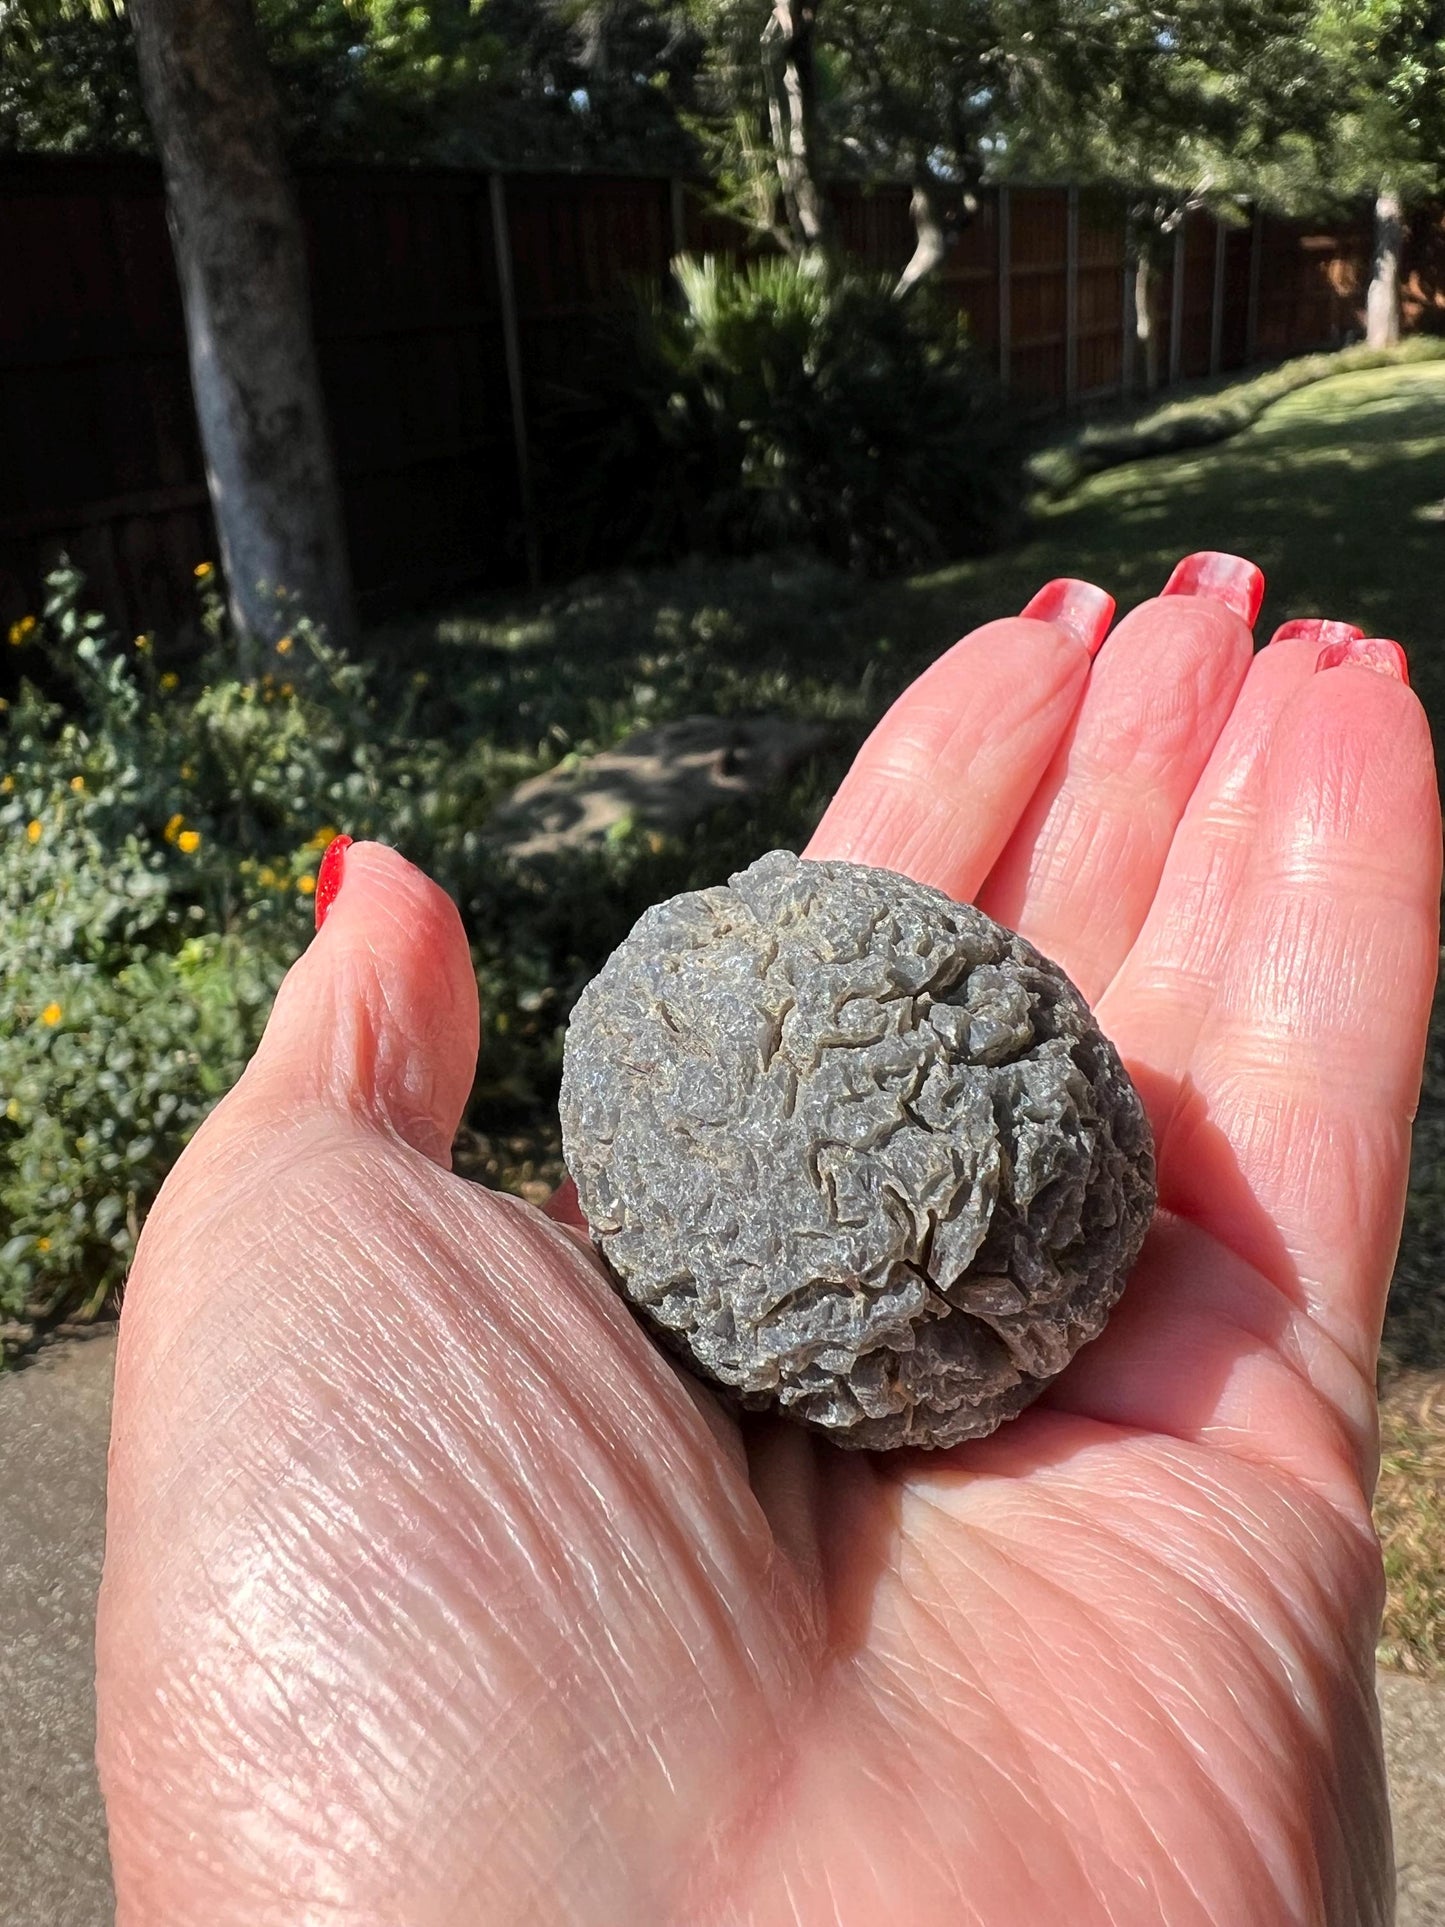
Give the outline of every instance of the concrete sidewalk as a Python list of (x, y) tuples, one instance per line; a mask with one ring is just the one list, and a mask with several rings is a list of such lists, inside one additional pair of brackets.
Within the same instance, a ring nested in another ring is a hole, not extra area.
[(103, 1552), (105, 1476), (115, 1342), (108, 1332), (53, 1348), (24, 1370), (0, 1378), (0, 1796), (4, 1814), (0, 1859), (0, 1927), (102, 1927), (114, 1914), (102, 1811), (94, 1771), (93, 1620)]
[[(103, 1927), (113, 1916), (102, 1816), (92, 1762), (94, 1736), (92, 1630), (103, 1543), (105, 1461), (115, 1343), (108, 1333), (51, 1350), (26, 1370), (0, 1380), (0, 1768), (4, 1820), (0, 1843), (0, 1927)], [(1445, 1689), (1387, 1673), (1380, 1677), (1395, 1818), (1400, 1889), (1398, 1927), (1445, 1927)]]

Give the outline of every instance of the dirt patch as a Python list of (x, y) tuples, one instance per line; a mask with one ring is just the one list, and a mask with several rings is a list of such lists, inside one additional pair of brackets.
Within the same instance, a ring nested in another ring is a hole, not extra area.
[(608, 751), (565, 763), (520, 785), (489, 821), (488, 832), (513, 857), (530, 860), (596, 847), (634, 828), (665, 836), (678, 835), (715, 810), (761, 797), (784, 783), (831, 739), (826, 727), (781, 716), (732, 719), (694, 715), (633, 734)]

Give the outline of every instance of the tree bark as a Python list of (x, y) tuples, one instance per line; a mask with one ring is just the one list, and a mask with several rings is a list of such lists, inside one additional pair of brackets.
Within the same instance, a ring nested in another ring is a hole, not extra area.
[(979, 205), (975, 185), (942, 184), (927, 163), (926, 157), (915, 157), (910, 205), (916, 240), (915, 249), (893, 289), (894, 298), (900, 298), (938, 271), (958, 236), (976, 217)]
[(1399, 274), (1403, 239), (1403, 209), (1400, 194), (1385, 187), (1376, 196), (1374, 212), (1374, 239), (1371, 280), (1367, 294), (1366, 315), (1366, 342), (1372, 349), (1394, 346), (1400, 338)]
[(780, 54), (777, 86), (770, 86), (770, 108), (778, 173), (787, 222), (798, 255), (804, 259), (826, 257), (833, 243), (831, 213), (818, 181), (816, 53), (817, 15), (823, 0), (775, 0), (764, 40), (777, 42)]
[(915, 250), (900, 275), (893, 291), (895, 298), (901, 298), (920, 282), (934, 274), (945, 259), (952, 237), (949, 220), (940, 200), (936, 182), (921, 169), (915, 176), (910, 199), (910, 212), (914, 225), (916, 240)]
[(231, 613), (244, 646), (277, 639), (289, 608), (324, 626), (333, 642), (349, 641), (355, 621), (338, 486), (318, 378), (302, 225), (283, 155), (279, 110), (249, 0), (131, 0), (145, 107), (162, 161), (171, 234), (185, 310), (192, 384)]
[(1138, 347), (1137, 366), (1142, 366), (1145, 394), (1152, 395), (1157, 391), (1159, 378), (1159, 357), (1157, 332), (1153, 310), (1153, 263), (1149, 246), (1142, 244), (1136, 249), (1133, 280), (1135, 333)]

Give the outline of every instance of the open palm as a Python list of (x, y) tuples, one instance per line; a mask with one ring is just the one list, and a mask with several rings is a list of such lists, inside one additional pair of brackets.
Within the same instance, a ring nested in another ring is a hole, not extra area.
[(1147, 1099), (1160, 1148), (1161, 1211), (1115, 1319), (1038, 1406), (988, 1440), (944, 1454), (848, 1455), (776, 1421), (736, 1422), (655, 1350), (568, 1223), (461, 1182), (446, 1165), (476, 1053), (475, 980), (452, 905), (391, 851), (357, 845), (325, 928), (285, 983), (257, 1060), (180, 1161), (146, 1227), (122, 1322), (99, 1652), (100, 1754), (122, 1922), (387, 1927), (522, 1923), (932, 1923), (1349, 1924), (1390, 1917), (1389, 1842), (1371, 1669), (1381, 1578), (1370, 1522), (1374, 1352), (1398, 1226), (1437, 939), (1439, 821), (1426, 720), (1402, 682), (1349, 662), (1317, 672), (1322, 625), (1294, 625), (1251, 660), (1252, 571), (1205, 556), (1098, 645), (1108, 598), (1068, 584), (965, 639), (906, 693), (863, 750), (809, 851), (890, 866), (977, 902), (1064, 965), (1093, 1003)]

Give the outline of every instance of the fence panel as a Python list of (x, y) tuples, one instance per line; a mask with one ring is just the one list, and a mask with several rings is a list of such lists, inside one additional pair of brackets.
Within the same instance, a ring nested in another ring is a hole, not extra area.
[(977, 212), (959, 234), (938, 271), (942, 288), (966, 318), (971, 339), (996, 363), (1000, 336), (999, 267), (999, 198), (996, 191), (980, 192)]
[(1207, 376), (1211, 371), (1211, 358), (1216, 249), (1216, 223), (1210, 214), (1200, 212), (1189, 215), (1184, 224), (1183, 264), (1178, 376), (1186, 380)]
[(1067, 256), (1068, 198), (1065, 188), (1010, 188), (1010, 385), (1025, 402), (1044, 410), (1062, 404), (1066, 389)]
[[(518, 444), (576, 368), (601, 316), (629, 284), (659, 287), (677, 247), (741, 256), (753, 245), (740, 227), (714, 213), (701, 186), (658, 178), (509, 175), (494, 205), (493, 177), (475, 172), (352, 168), (304, 174), (300, 186), (311, 258), (317, 343), (357, 581), (364, 598), (420, 596), (459, 580), (501, 584), (522, 579), (528, 551)], [(192, 614), (191, 569), (215, 551), (159, 175), (150, 164), (15, 156), (0, 162), (0, 255), (7, 272), (0, 322), (0, 621), (32, 607), (40, 574), (62, 547), (86, 569), (99, 602), (124, 625), (182, 627)], [(939, 284), (1025, 403), (1039, 412), (1119, 392), (1130, 364), (1139, 383), (1122, 211), (1109, 197), (1052, 187), (1010, 186), (1006, 218), (998, 190), (987, 190), (939, 270)], [(1226, 230), (1220, 252), (1212, 219), (1187, 222), (1177, 309), (1173, 249), (1163, 248), (1153, 286), (1159, 373), (1191, 376), (1336, 342), (1361, 324), (1370, 235), (1358, 222), (1331, 232), (1270, 219)], [(842, 243), (856, 258), (895, 274), (914, 249), (907, 188), (847, 185), (834, 196)], [(1413, 222), (1404, 280), (1406, 325), (1445, 326), (1445, 234), (1436, 213)], [(514, 422), (502, 265), (510, 271), (523, 423)]]
[(1359, 323), (1365, 282), (1368, 276), (1368, 248), (1363, 233), (1353, 224), (1338, 235), (1266, 216), (1261, 217), (1261, 259), (1255, 353), (1266, 359), (1337, 344)]
[(403, 594), (467, 576), (504, 580), (514, 572), (521, 546), (519, 485), (513, 449), (491, 205), (486, 176), (436, 173), (417, 175), (376, 171), (307, 176), (301, 187), (310, 248), (318, 354), (341, 480), (346, 521), (359, 591), (364, 598)]
[[(1419, 212), (1410, 222), (1402, 281), (1402, 320), (1407, 329), (1433, 333), (1445, 333), (1445, 218), (1437, 207)], [(1363, 265), (1359, 271), (1367, 279), (1370, 253), (1369, 236), (1362, 233), (1356, 241), (1356, 255)]]
[(155, 608), (159, 619), (179, 617), (190, 563), (209, 545), (209, 511), (190, 394), (182, 317), (163, 210), (153, 170), (142, 166), (8, 162), (0, 202), (0, 258), (8, 264), (0, 341), (0, 579), (15, 580), (5, 604), (31, 601), (37, 567), (66, 545), (91, 577), (97, 595), (112, 610)]
[(832, 198), (840, 243), (844, 250), (867, 266), (897, 276), (914, 251), (914, 231), (909, 210), (910, 198), (908, 190), (894, 183), (869, 189), (850, 183), (836, 190)]
[(1083, 193), (1079, 203), (1078, 226), (1076, 319), (1078, 400), (1083, 401), (1116, 393), (1121, 386), (1123, 362), (1125, 234), (1123, 209), (1109, 196)]
[(1253, 243), (1253, 224), (1227, 227), (1225, 237), (1221, 355), (1222, 371), (1233, 371), (1244, 367), (1250, 358), (1249, 327), (1250, 292), (1250, 265)]

